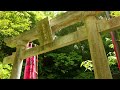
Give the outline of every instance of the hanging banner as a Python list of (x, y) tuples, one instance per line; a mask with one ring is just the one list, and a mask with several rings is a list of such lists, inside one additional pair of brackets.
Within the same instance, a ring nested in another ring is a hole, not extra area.
[[(26, 59), (26, 63), (24, 73), (24, 79), (37, 79), (37, 75), (36, 66), (36, 56), (31, 56), (33, 57), (29, 57)], [(32, 48), (32, 43), (30, 43), (27, 45), (27, 49)]]

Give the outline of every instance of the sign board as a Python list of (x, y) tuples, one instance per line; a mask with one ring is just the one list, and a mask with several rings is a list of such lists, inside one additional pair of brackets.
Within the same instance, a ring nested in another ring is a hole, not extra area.
[(50, 27), (48, 18), (44, 18), (46, 19), (41, 20), (39, 23), (38, 27), (39, 39), (38, 38), (40, 45), (44, 45), (49, 43), (53, 41), (52, 32), (51, 27)]

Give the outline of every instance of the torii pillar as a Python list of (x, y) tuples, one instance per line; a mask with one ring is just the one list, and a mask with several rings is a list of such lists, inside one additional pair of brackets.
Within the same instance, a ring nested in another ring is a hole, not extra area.
[(86, 23), (86, 28), (88, 32), (88, 41), (90, 49), (91, 56), (93, 64), (95, 79), (112, 79), (112, 77), (108, 61), (105, 51), (101, 36), (100, 35), (99, 31), (98, 33), (97, 20), (95, 16), (88, 16), (87, 18), (86, 16), (85, 25)]
[(24, 43), (22, 41), (21, 43), (17, 45), (16, 50), (16, 55), (15, 56), (13, 65), (11, 74), (10, 79), (20, 79), (22, 67), (23, 62), (22, 58), (23, 52), (26, 48), (26, 44), (22, 44)]

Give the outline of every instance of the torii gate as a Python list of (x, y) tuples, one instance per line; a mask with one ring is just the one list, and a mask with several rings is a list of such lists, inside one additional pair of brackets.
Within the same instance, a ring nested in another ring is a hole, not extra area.
[[(45, 53), (62, 47), (82, 41), (88, 39), (89, 46), (91, 55), (91, 57), (93, 64), (95, 79), (112, 79), (112, 77), (110, 69), (104, 47), (101, 37), (100, 33), (105, 32), (110, 32), (114, 30), (120, 29), (120, 17), (116, 17), (109, 20), (104, 19), (100, 20), (98, 20), (95, 16), (98, 14), (104, 13), (104, 11), (69, 11), (62, 15), (50, 20), (47, 19), (49, 18), (46, 18), (40, 21), (36, 26), (36, 27), (31, 30), (27, 31), (16, 37), (10, 38), (8, 38), (4, 40), (7, 46), (12, 47), (16, 47), (16, 52), (15, 52), (10, 56), (4, 58), (3, 63), (13, 63), (13, 66), (11, 75), (11, 79), (20, 79), (21, 72), (23, 59), (25, 59), (28, 57), (36, 55)], [(54, 33), (66, 27), (76, 23), (82, 21), (86, 24), (84, 26), (80, 27), (77, 28), (77, 31), (71, 33), (64, 36), (60, 37), (56, 39), (53, 39)], [(38, 39), (40, 43), (40, 45), (27, 50), (25, 48), (27, 43), (37, 39)]]

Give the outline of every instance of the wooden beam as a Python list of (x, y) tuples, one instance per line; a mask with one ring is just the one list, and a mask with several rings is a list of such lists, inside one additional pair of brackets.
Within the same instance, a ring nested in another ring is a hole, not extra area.
[(93, 64), (94, 71), (95, 77), (95, 79), (112, 79), (112, 77), (108, 61), (104, 47), (102, 40), (102, 39), (99, 32), (98, 31), (97, 25), (96, 24), (97, 20), (94, 16), (90, 16), (86, 18), (86, 23), (85, 21), (86, 28), (88, 32), (88, 40), (90, 49), (91, 57)]
[[(89, 15), (96, 15), (101, 13), (104, 11), (68, 11), (70, 12), (66, 12), (66, 13), (51, 20), (50, 19), (49, 26), (50, 27), (51, 27), (53, 35), (56, 31), (58, 31), (63, 28), (73, 24), (77, 22), (80, 22), (80, 20), (84, 20), (85, 17)], [(40, 37), (40, 33), (38, 32), (42, 29), (40, 27), (42, 23), (40, 23), (44, 21), (44, 19), (40, 21), (39, 21), (36, 26), (36, 27), (28, 31), (27, 31), (16, 37), (10, 38), (8, 38), (4, 40), (7, 46), (12, 47), (12, 48), (17, 46), (17, 44), (19, 45), (18, 41), (22, 41), (27, 42), (24, 44), (27, 44), (29, 42), (39, 38)]]
[[(41, 46), (37, 46), (27, 50), (21, 53), (23, 54), (22, 57), (23, 55), (22, 59), (26, 59), (27, 57), (41, 54), (54, 50), (59, 48), (73, 44), (87, 39), (87, 33), (85, 27), (80, 27), (82, 28), (77, 28), (78, 30), (77, 31), (64, 36), (57, 38), (59, 39), (54, 40), (54, 42)], [(13, 63), (14, 54), (10, 56), (4, 58), (3, 63), (8, 64), (9, 63)]]

